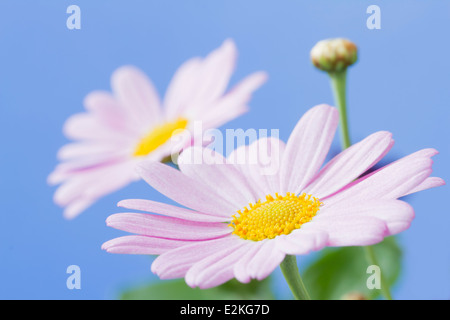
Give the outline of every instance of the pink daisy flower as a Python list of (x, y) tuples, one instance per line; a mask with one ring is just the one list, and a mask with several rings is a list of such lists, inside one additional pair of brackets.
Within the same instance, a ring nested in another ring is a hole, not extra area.
[[(97, 91), (91, 93), (86, 97), (84, 102), (87, 112), (70, 116), (64, 127), (64, 132), (67, 137), (79, 141), (63, 146), (58, 153), (58, 158), (62, 161), (50, 175), (48, 181), (52, 184), (62, 183), (55, 193), (54, 201), (65, 208), (64, 215), (68, 218), (75, 217), (101, 197), (123, 187), (140, 177), (135, 171), (135, 166), (145, 160), (160, 161), (190, 144), (196, 139), (201, 139), (201, 135), (205, 130), (218, 127), (244, 113), (248, 110), (247, 104), (253, 92), (265, 82), (266, 74), (262, 72), (255, 73), (247, 77), (228, 92), (225, 92), (234, 69), (237, 52), (234, 43), (230, 40), (226, 40), (221, 47), (211, 53), (204, 59), (194, 58), (186, 62), (178, 69), (169, 85), (163, 102), (161, 102), (150, 80), (139, 70), (130, 66), (121, 67), (112, 74), (111, 84), (113, 93)], [(179, 135), (182, 139), (186, 139), (185, 143), (170, 138), (174, 135)], [(201, 123), (201, 133), (194, 129), (194, 123)], [(179, 134), (188, 132), (192, 134)]]
[[(188, 148), (179, 156), (180, 171), (158, 162), (147, 162), (140, 165), (140, 175), (155, 189), (184, 207), (179, 207), (147, 200), (125, 200), (118, 203), (121, 207), (159, 214), (123, 213), (110, 215), (106, 225), (138, 235), (125, 236), (105, 242), (102, 248), (112, 253), (144, 254), (159, 255), (154, 261), (151, 268), (161, 279), (184, 278), (190, 287), (208, 288), (219, 285), (233, 278), (245, 283), (254, 278), (261, 280), (267, 276), (282, 262), (286, 255), (301, 255), (330, 246), (365, 246), (381, 242), (384, 237), (396, 234), (408, 228), (414, 217), (413, 207), (397, 198), (408, 194), (445, 184), (442, 179), (430, 176), (432, 169), (431, 157), (438, 152), (433, 149), (424, 149), (403, 158), (367, 175), (359, 177), (377, 163), (394, 145), (390, 132), (377, 132), (340, 153), (322, 167), (335, 133), (338, 122), (338, 112), (334, 107), (319, 105), (308, 111), (297, 124), (286, 145), (274, 138), (261, 139), (248, 146), (239, 147), (225, 160), (211, 150), (197, 147)], [(268, 158), (280, 168), (272, 174), (267, 174), (266, 161), (255, 162), (245, 161), (256, 155), (264, 161)], [(203, 164), (191, 164), (194, 156), (203, 156)], [(261, 157), (261, 150), (265, 150), (266, 157)]]

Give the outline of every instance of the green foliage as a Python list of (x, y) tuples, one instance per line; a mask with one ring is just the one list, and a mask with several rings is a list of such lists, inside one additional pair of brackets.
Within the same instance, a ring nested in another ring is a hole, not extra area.
[(186, 285), (184, 279), (158, 282), (150, 284), (146, 286), (125, 291), (120, 298), (122, 300), (206, 300), (265, 300), (274, 299), (270, 286), (270, 278), (266, 278), (265, 280), (261, 281), (254, 280), (247, 284), (243, 284), (234, 279), (220, 286), (209, 289), (202, 290), (197, 288), (193, 289)]
[[(366, 281), (371, 274), (366, 273), (367, 268), (370, 264), (367, 261), (364, 247), (343, 247), (341, 248), (323, 250), (322, 256), (308, 267), (302, 274), (303, 281), (310, 294), (312, 299), (318, 299), (322, 300), (331, 299), (335, 300), (340, 299), (345, 295), (351, 293), (360, 293), (368, 299), (375, 299), (381, 294), (381, 290), (375, 289), (371, 290), (367, 288)], [(389, 237), (382, 242), (373, 246), (381, 271), (390, 287), (395, 283), (399, 276), (401, 268), (401, 260), (402, 252), (394, 237)]]

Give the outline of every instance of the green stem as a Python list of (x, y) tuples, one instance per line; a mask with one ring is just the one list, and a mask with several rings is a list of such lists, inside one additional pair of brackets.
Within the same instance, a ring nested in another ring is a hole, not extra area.
[(298, 266), (297, 267), (296, 257), (291, 255), (287, 255), (283, 261), (280, 265), (283, 274), (292, 292), (295, 299), (298, 300), (311, 300), (311, 299), (308, 293), (299, 273)]
[[(349, 134), (347, 113), (346, 102), (346, 70), (339, 72), (328, 72), (331, 80), (331, 85), (336, 105), (339, 111), (340, 119), (340, 127), (342, 142), (342, 149), (344, 150), (351, 146), (350, 136)], [(389, 300), (393, 300), (390, 291), (389, 286), (382, 273), (380, 277), (383, 295)], [(366, 256), (369, 263), (373, 265), (378, 265), (376, 261), (376, 257), (372, 247), (366, 246), (364, 248), (366, 252)]]
[(340, 127), (342, 142), (342, 148), (344, 149), (348, 148), (351, 144), (348, 127), (347, 115), (346, 106), (346, 70), (340, 72), (330, 72), (331, 84), (335, 102), (340, 114)]
[[(389, 286), (386, 281), (383, 275), (383, 273), (382, 272), (380, 276), (381, 286), (381, 290), (383, 294), (386, 298), (388, 300), (393, 300), (392, 297)], [(379, 266), (377, 262), (376, 256), (372, 246), (365, 246), (364, 249), (365, 249), (366, 257), (370, 264)]]

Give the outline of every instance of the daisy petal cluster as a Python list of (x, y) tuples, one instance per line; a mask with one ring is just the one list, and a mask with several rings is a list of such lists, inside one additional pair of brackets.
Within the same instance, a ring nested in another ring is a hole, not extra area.
[[(148, 213), (125, 212), (112, 215), (107, 220), (107, 225), (133, 234), (111, 240), (103, 244), (103, 249), (115, 253), (160, 255), (152, 263), (152, 271), (162, 279), (184, 278), (191, 287), (208, 288), (219, 285), (233, 278), (245, 283), (254, 278), (261, 280), (267, 276), (282, 262), (286, 255), (301, 255), (330, 246), (363, 246), (378, 243), (385, 237), (407, 230), (414, 217), (414, 210), (409, 204), (399, 199), (405, 195), (445, 184), (442, 179), (430, 176), (432, 172), (432, 157), (438, 152), (433, 149), (423, 149), (370, 173), (365, 174), (386, 155), (393, 145), (392, 133), (381, 131), (373, 134), (340, 153), (323, 166), (338, 124), (338, 112), (334, 107), (319, 105), (309, 110), (299, 121), (286, 144), (275, 138), (260, 139), (248, 146), (240, 146), (226, 158), (207, 148), (189, 147), (179, 157), (179, 171), (160, 162), (149, 161), (139, 164), (140, 175), (156, 190), (182, 206), (175, 206), (148, 200), (133, 199), (121, 201), (118, 205), (127, 209), (143, 211)], [(268, 174), (267, 160), (277, 168)], [(204, 161), (200, 164), (191, 160), (200, 156)], [(252, 158), (261, 159), (261, 152), (265, 161), (247, 161)]]
[[(61, 162), (49, 176), (48, 181), (52, 184), (61, 184), (54, 195), (55, 202), (65, 208), (64, 215), (68, 218), (75, 217), (100, 198), (123, 187), (131, 182), (139, 179), (139, 175), (135, 172), (135, 166), (145, 160), (160, 161), (189, 145), (207, 129), (218, 127), (246, 112), (252, 93), (266, 81), (266, 74), (260, 71), (247, 77), (230, 90), (226, 91), (235, 66), (237, 52), (233, 41), (227, 40), (223, 45), (204, 58), (194, 58), (184, 63), (176, 72), (168, 88), (163, 101), (161, 101), (151, 81), (137, 68), (130, 66), (121, 67), (113, 73), (111, 81), (112, 92), (95, 91), (89, 94), (84, 101), (86, 112), (70, 116), (64, 127), (64, 132), (67, 137), (76, 141), (63, 146), (57, 154)], [(202, 132), (194, 132), (193, 127), (196, 122), (202, 123)], [(180, 139), (170, 139), (179, 134)]]

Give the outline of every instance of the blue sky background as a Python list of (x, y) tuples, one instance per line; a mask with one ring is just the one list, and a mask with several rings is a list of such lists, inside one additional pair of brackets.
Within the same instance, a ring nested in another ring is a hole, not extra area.
[[(252, 0), (122, 1), (2, 0), (0, 4), (0, 104), (1, 173), (0, 180), (1, 209), (0, 218), (0, 299), (114, 299), (122, 288), (157, 279), (150, 271), (151, 257), (112, 255), (100, 250), (101, 243), (124, 233), (106, 227), (104, 222), (107, 216), (118, 211), (115, 202), (127, 198), (165, 199), (143, 182), (135, 183), (102, 199), (74, 221), (67, 221), (62, 216), (62, 210), (51, 202), (55, 188), (46, 185), (46, 178), (57, 163), (56, 152), (66, 141), (61, 130), (66, 117), (83, 110), (82, 101), (85, 95), (95, 89), (110, 90), (109, 79), (114, 69), (125, 64), (136, 65), (149, 75), (162, 95), (177, 67), (189, 57), (206, 54), (229, 37), (235, 39), (239, 52), (238, 66), (232, 84), (255, 70), (267, 70), (271, 79), (253, 96), (250, 113), (229, 123), (225, 128), (279, 128), (281, 138), (286, 140), (300, 116), (309, 108), (320, 103), (333, 103), (327, 76), (313, 68), (309, 60), (309, 51), (317, 41), (332, 37), (348, 37), (360, 47), (360, 60), (349, 72), (349, 117), (352, 140), (357, 141), (378, 130), (392, 131), (396, 143), (386, 160), (393, 160), (425, 147), (434, 147), (441, 152), (435, 157), (434, 174), (449, 181), (450, 93), (450, 45), (448, 41), (450, 10), (449, 1), (306, 1), (290, 0), (270, 1)], [(399, 236), (405, 252), (403, 275), (394, 292), (396, 299), (450, 299), (449, 210), (446, 203), (448, 186), (410, 196), (407, 200), (415, 207), (417, 216), (410, 229)], [(66, 267), (73, 264), (80, 265), (82, 272), (82, 290), (66, 289)], [(375, 3), (381, 7), (381, 30), (368, 30), (366, 7)], [(71, 3), (81, 7), (81, 30), (68, 30), (66, 9)], [(276, 271), (277, 291), (283, 296), (287, 286)], [(337, 135), (332, 149), (339, 150), (339, 140)]]

